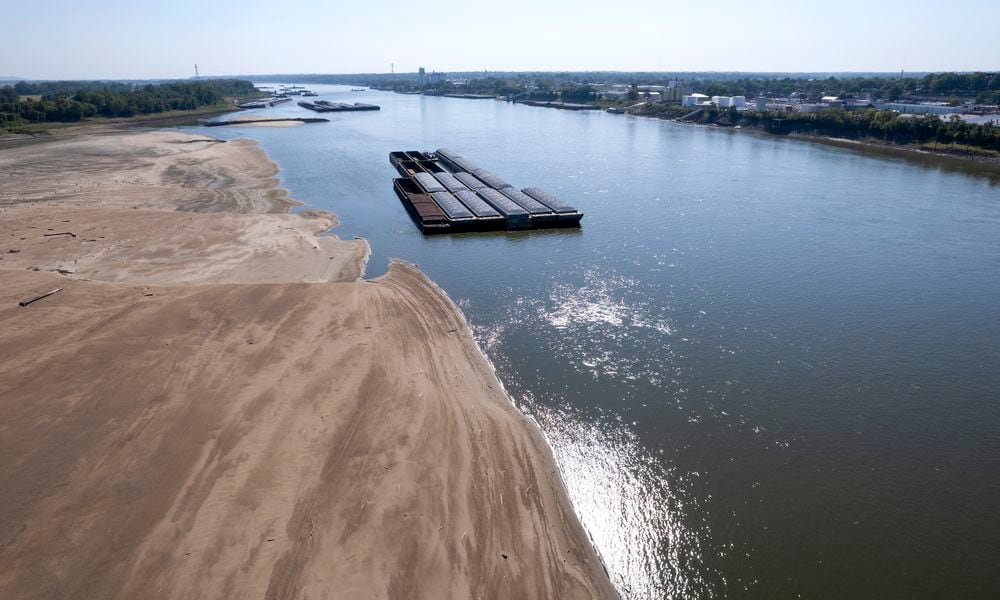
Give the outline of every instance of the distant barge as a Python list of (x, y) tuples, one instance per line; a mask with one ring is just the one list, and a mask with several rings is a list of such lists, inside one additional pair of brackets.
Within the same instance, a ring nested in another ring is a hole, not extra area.
[(241, 109), (260, 109), (291, 101), (291, 98), (283, 97), (278, 97), (274, 97), (257, 101), (253, 101), (240, 104), (238, 102), (237, 107)]
[(439, 149), (433, 153), (414, 151), (398, 151), (389, 153), (390, 162), (402, 176), (393, 182), (395, 192), (414, 221), (424, 234), (476, 231), (515, 230), (561, 227), (579, 227), (583, 213), (543, 190), (531, 187), (519, 190), (503, 180), (450, 150)]
[(318, 100), (314, 102), (299, 101), (298, 105), (304, 108), (317, 112), (335, 112), (358, 111), (372, 111), (381, 110), (378, 105), (359, 103), (350, 104), (331, 102), (323, 100)]
[(599, 106), (588, 104), (547, 101), (521, 100), (518, 103), (528, 106), (551, 108), (574, 111), (599, 110)]
[(276, 118), (242, 119), (219, 121), (212, 121), (204, 123), (204, 126), (209, 127), (232, 126), (238, 126), (259, 123), (273, 123), (290, 122), (313, 123), (329, 122), (330, 119), (314, 117), (309, 118)]

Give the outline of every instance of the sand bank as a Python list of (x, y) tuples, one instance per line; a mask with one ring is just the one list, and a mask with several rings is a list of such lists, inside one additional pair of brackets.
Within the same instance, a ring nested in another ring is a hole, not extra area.
[[(331, 214), (279, 215), (293, 202), (273, 184), (274, 165), (250, 142), (221, 144), (182, 133), (144, 133), (61, 140), (0, 151), (0, 171), (7, 181), (0, 200), (0, 436), (0, 598), (166, 598), (614, 598), (613, 590), (563, 490), (548, 448), (535, 426), (513, 408), (450, 301), (416, 269), (396, 263), (377, 281), (356, 280), (367, 249), (363, 241), (314, 236), (332, 222)], [(54, 285), (64, 290), (24, 309), (16, 301)]]
[(293, 215), (267, 215), (190, 213), (173, 211), (73, 208), (46, 203), (27, 210), (0, 207), (0, 268), (50, 271), (81, 279), (151, 284), (188, 283), (326, 282), (358, 280), (369, 249), (363, 240), (342, 241), (333, 236), (316, 237), (337, 223), (331, 214), (314, 210)]
[(101, 135), (88, 135), (75, 132), (70, 135), (0, 147), (0, 173), (4, 178), (4, 185), (0, 187), (0, 207), (30, 203), (57, 203), (63, 207), (76, 207), (175, 210), (188, 212), (285, 213), (299, 202), (292, 201), (274, 178), (277, 168), (251, 140), (223, 141), (208, 137), (172, 132), (147, 132), (135, 134), (109, 133)]

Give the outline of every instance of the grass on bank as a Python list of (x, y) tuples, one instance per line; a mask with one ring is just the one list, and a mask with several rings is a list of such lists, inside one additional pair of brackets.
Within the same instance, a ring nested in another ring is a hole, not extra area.
[(921, 143), (913, 146), (913, 147), (920, 150), (938, 153), (960, 154), (976, 156), (982, 156), (996, 158), (1000, 158), (1000, 151), (963, 144), (956, 143), (948, 144), (932, 142)]

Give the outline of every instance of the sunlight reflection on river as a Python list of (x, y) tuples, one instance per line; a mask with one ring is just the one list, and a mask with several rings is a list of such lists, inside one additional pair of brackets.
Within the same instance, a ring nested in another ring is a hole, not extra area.
[[(572, 503), (599, 552), (616, 587), (628, 598), (649, 599), (692, 596), (713, 588), (711, 583), (698, 577), (706, 568), (701, 564), (703, 532), (696, 521), (682, 518), (686, 507), (682, 492), (685, 479), (642, 445), (626, 419), (609, 413), (582, 415), (574, 407), (571, 389), (564, 394), (550, 392), (542, 402), (528, 385), (523, 385), (498, 349), (512, 333), (521, 332), (527, 322), (543, 328), (539, 336), (548, 355), (589, 380), (610, 379), (658, 385), (669, 379), (674, 352), (668, 339), (676, 333), (662, 310), (642, 300), (637, 280), (590, 268), (576, 284), (553, 282), (546, 298), (519, 297), (507, 305), (500, 320), (489, 325), (471, 325), (478, 342), (485, 352), (501, 361), (496, 366), (518, 408), (536, 421), (552, 448)], [(632, 347), (637, 334), (656, 337), (656, 358), (635, 353)], [(464, 311), (474, 308), (468, 299), (459, 303)]]
[(628, 598), (655, 599), (666, 597), (687, 597), (697, 589), (703, 589), (705, 582), (689, 581), (687, 575), (701, 571), (697, 567), (701, 553), (698, 534), (686, 529), (680, 518), (681, 500), (671, 491), (671, 481), (661, 464), (640, 447), (634, 435), (618, 416), (602, 423), (584, 419), (569, 409), (556, 409), (525, 396), (518, 399), (519, 407), (537, 421), (550, 443), (575, 508), (598, 549), (617, 588)]

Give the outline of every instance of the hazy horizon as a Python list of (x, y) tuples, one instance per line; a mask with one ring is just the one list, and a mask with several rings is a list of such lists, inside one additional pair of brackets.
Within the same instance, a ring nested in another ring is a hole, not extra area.
[(416, 71), (419, 67), (444, 72), (481, 71), (765, 72), (778, 73), (872, 73), (1000, 70), (994, 27), (1000, 20), (1000, 5), (980, 0), (955, 0), (944, 16), (961, 15), (962, 34), (941, 43), (943, 16), (940, 4), (924, 1), (872, 6), (856, 0), (847, 0), (832, 10), (823, 6), (783, 6), (779, 11), (730, 0), (705, 5), (641, 2), (622, 8), (593, 0), (557, 0), (540, 7), (524, 0), (495, 4), (451, 6), (447, 12), (415, 12), (402, 3), (377, 0), (348, 9), (306, 0), (282, 3), (242, 2), (236, 9), (184, 0), (164, 5), (135, 7), (120, 0), (91, 4), (55, 0), (47, 5), (45, 20), (36, 18), (37, 9), (23, 3), (6, 9), (10, 22), (20, 24), (0, 38), (0, 76), (33, 79), (166, 79), (191, 77), (197, 62), (202, 76), (280, 74), (360, 74)]
[[(686, 71), (566, 70), (550, 70), (526, 69), (518, 71), (502, 70), (485, 72), (489, 75), (518, 74), (559, 74), (563, 73), (580, 74), (596, 73), (605, 74), (644, 74), (652, 76), (673, 75), (721, 75), (800, 76), (808, 75), (843, 76), (879, 76), (886, 77), (900, 74), (896, 72), (874, 71)], [(346, 77), (354, 75), (370, 77), (375, 76), (391, 76), (392, 72), (296, 72), (290, 71), (281, 73), (237, 73), (201, 74), (201, 79), (233, 78), (296, 77)], [(194, 78), (190, 76), (136, 78), (130, 77), (75, 77), (71, 78), (29, 77), (0, 73), (0, 81), (8, 82), (15, 81), (128, 81), (138, 82), (145, 81), (181, 81)], [(958, 73), (986, 72), (991, 73), (999, 70), (975, 69), (953, 69), (936, 71), (906, 71), (904, 77), (921, 76), (931, 73), (951, 72)], [(442, 70), (443, 74), (464, 74), (485, 73), (482, 71), (452, 71)], [(416, 74), (415, 71), (395, 71), (396, 76), (410, 76)], [(428, 75), (433, 71), (427, 70)]]

